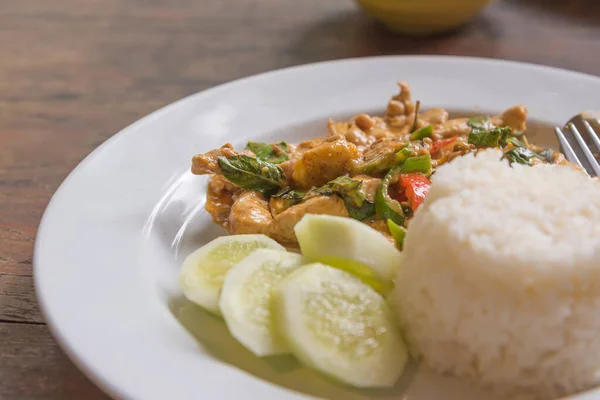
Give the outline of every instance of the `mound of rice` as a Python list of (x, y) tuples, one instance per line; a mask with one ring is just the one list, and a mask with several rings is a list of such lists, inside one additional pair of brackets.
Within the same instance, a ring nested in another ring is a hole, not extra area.
[(458, 158), (437, 170), (431, 190), (412, 221), (404, 245), (404, 265), (398, 273), (393, 302), (414, 354), (435, 371), (461, 377), (504, 394), (546, 399), (588, 388), (600, 382), (600, 183), (568, 166), (541, 165), (533, 167), (498, 162), (502, 154), (494, 149)]

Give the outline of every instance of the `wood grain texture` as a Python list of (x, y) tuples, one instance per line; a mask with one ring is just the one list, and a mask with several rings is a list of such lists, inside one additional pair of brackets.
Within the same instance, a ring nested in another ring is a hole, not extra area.
[(0, 292), (0, 321), (21, 322), (40, 323), (44, 322), (36, 302), (32, 285), (32, 281), (31, 277), (11, 274), (0, 274), (0, 288), (3, 288)]
[(68, 173), (93, 149), (123, 127), (162, 105), (216, 84), (260, 72), (293, 65), (340, 58), (390, 54), (453, 54), (520, 60), (600, 74), (600, 2), (593, 0), (498, 0), (470, 24), (452, 33), (428, 38), (411, 38), (391, 35), (359, 11), (351, 0), (225, 0), (221, 1), (201, 0), (22, 0), (0, 2), (0, 399), (95, 399), (106, 398), (66, 359), (47, 331), (35, 301), (32, 282), (32, 250), (37, 227), (48, 200)]
[(105, 400), (109, 398), (84, 377), (56, 345), (46, 326), (40, 325), (13, 323), (0, 323), (0, 399), (5, 400), (70, 399), (87, 400)]

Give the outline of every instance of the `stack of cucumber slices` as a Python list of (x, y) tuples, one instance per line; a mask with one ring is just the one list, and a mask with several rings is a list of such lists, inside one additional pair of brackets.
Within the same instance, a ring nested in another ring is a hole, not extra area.
[(232, 336), (258, 357), (292, 353), (304, 364), (349, 385), (364, 388), (380, 388), (393, 386), (403, 371), (408, 357), (406, 348), (383, 295), (391, 287), (392, 278), (401, 261), (401, 253), (379, 232), (358, 221), (347, 218), (319, 215), (306, 215), (296, 226), (295, 230), (303, 255), (287, 252), (281, 245), (264, 235), (235, 235), (218, 238), (190, 254), (184, 262), (180, 274), (180, 283), (186, 298), (213, 313), (222, 315)]

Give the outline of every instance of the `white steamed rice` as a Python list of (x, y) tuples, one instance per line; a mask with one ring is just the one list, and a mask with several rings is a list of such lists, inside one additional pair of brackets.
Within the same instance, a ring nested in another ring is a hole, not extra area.
[(404, 264), (398, 274), (393, 300), (412, 350), (430, 367), (440, 372), (462, 377), (512, 397), (518, 394), (546, 399), (588, 388), (600, 382), (600, 183), (570, 167), (547, 165), (531, 167), (498, 162), (502, 153), (495, 149), (458, 158), (437, 170), (432, 187), (425, 201), (411, 222), (404, 246)]

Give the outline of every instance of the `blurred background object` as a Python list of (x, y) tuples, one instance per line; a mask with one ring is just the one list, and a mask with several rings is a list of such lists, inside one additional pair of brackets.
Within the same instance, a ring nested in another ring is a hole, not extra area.
[(405, 34), (424, 35), (447, 31), (458, 27), (468, 22), (488, 4), (491, 0), (363, 0), (357, 0), (366, 12), (382, 22), (384, 26), (393, 32)]

